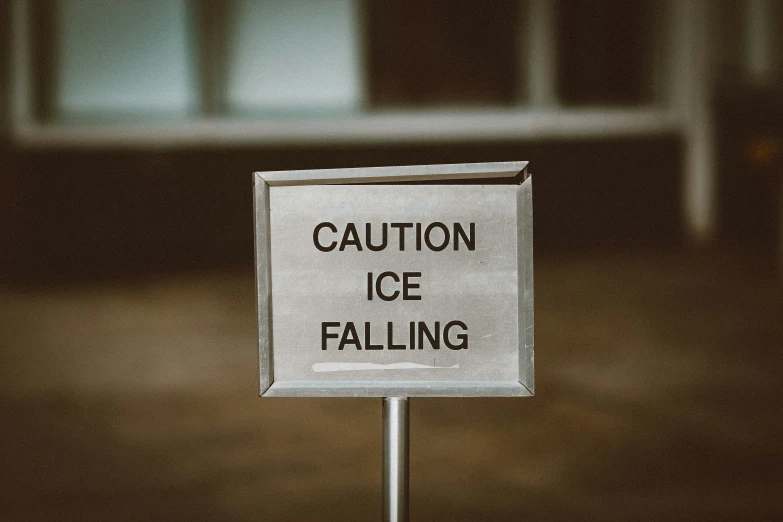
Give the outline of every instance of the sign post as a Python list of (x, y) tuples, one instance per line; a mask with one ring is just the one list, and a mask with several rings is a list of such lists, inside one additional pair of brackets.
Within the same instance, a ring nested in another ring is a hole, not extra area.
[(255, 173), (256, 272), (258, 296), (260, 395), (265, 396), (333, 397), (383, 397), (383, 511), (385, 520), (408, 520), (408, 420), (409, 396), (452, 397), (532, 396), (534, 391), (532, 201), (532, 180), (527, 172), (527, 162), (490, 163), (268, 172)]
[(409, 399), (405, 397), (385, 397), (383, 401), (383, 477), (382, 481), (383, 497), (383, 521), (388, 522), (404, 522), (408, 520), (409, 464)]

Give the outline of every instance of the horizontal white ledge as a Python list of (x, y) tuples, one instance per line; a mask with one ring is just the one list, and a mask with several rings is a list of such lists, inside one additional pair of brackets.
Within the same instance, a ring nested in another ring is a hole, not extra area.
[(184, 120), (180, 122), (140, 123), (76, 123), (64, 122), (42, 123), (18, 122), (12, 127), (13, 138), (20, 146), (39, 147), (57, 146), (72, 147), (171, 147), (202, 146), (221, 147), (239, 145), (307, 145), (445, 142), (469, 142), (499, 140), (523, 140), (532, 141), (574, 139), (599, 139), (657, 135), (681, 131), (681, 123), (674, 113), (665, 109), (636, 108), (632, 109), (474, 110), (446, 111), (369, 112), (331, 118), (238, 120), (227, 118)]

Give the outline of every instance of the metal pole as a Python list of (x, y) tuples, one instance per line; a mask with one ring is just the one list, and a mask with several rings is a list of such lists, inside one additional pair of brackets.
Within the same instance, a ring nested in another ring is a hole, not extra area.
[(384, 397), (383, 403), (383, 521), (388, 522), (408, 522), (409, 452), (409, 399), (405, 397)]

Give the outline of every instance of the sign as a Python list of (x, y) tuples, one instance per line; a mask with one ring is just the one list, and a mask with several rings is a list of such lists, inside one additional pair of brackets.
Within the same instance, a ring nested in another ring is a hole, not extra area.
[[(256, 262), (258, 290), (260, 390), (262, 396), (525, 396), (533, 394), (533, 336), (532, 181), (526, 172), (526, 162), (255, 173)], [(464, 180), (509, 177), (506, 184), (466, 184)]]

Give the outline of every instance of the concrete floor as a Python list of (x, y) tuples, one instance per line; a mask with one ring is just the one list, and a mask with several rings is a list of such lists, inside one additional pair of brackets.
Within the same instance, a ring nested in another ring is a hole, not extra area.
[[(655, 251), (543, 254), (536, 257), (536, 397), (528, 399), (413, 399), (411, 405), (411, 514), (413, 520), (783, 520), (783, 416), (779, 392), (783, 342), (783, 286), (776, 274), (760, 271), (746, 258), (710, 252), (699, 254)], [(375, 520), (380, 518), (381, 401), (377, 399), (257, 399), (254, 286), (251, 273), (215, 274), (184, 274), (147, 281), (124, 281), (0, 290), (0, 517), (4, 520), (319, 520)]]

